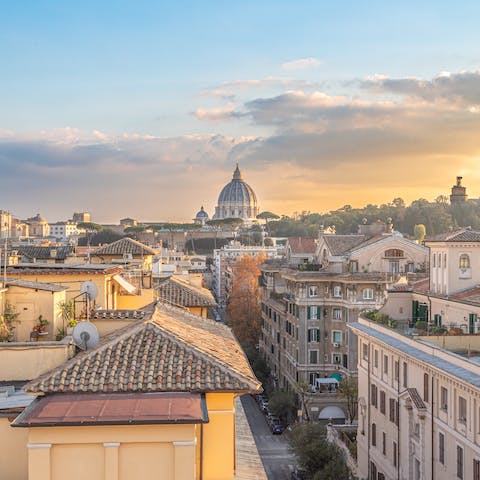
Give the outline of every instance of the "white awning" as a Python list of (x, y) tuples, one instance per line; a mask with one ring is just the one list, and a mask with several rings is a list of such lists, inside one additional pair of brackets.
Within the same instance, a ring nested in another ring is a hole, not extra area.
[(328, 406), (324, 408), (323, 408), (320, 413), (318, 418), (320, 419), (318, 420), (340, 419), (345, 419), (345, 414), (342, 409), (336, 406)]
[(339, 381), (335, 378), (330, 377), (328, 378), (319, 378), (315, 379), (316, 385), (325, 384), (333, 384), (338, 385)]
[(137, 288), (125, 279), (120, 275), (113, 275), (113, 280), (124, 290), (128, 293), (131, 294), (135, 294), (137, 290)]

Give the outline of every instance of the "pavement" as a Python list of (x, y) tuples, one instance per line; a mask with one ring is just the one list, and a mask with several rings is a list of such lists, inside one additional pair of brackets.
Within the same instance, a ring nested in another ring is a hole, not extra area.
[(240, 398), (254, 439), (268, 480), (290, 480), (290, 476), (295, 464), (295, 460), (289, 449), (288, 442), (284, 434), (280, 435), (273, 435), (270, 430), (266, 421), (265, 416), (260, 410), (254, 399), (249, 395), (245, 395)]

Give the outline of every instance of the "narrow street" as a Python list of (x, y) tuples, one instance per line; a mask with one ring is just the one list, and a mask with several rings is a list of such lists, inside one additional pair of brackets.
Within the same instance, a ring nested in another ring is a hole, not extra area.
[(245, 395), (241, 399), (257, 448), (269, 480), (288, 480), (293, 469), (295, 462), (294, 458), (289, 451), (287, 439), (283, 435), (273, 435), (270, 431), (264, 415), (260, 410), (254, 399), (249, 395)]

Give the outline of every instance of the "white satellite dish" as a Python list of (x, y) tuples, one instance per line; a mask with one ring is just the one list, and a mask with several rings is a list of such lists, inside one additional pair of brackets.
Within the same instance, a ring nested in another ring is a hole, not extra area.
[(84, 350), (87, 350), (95, 348), (99, 341), (99, 334), (97, 328), (92, 323), (84, 321), (80, 321), (74, 328), (72, 334), (73, 340), (76, 346)]
[(80, 289), (80, 293), (85, 295), (86, 299), (90, 301), (94, 301), (97, 298), (98, 294), (98, 289), (96, 285), (91, 281), (86, 281), (81, 284)]

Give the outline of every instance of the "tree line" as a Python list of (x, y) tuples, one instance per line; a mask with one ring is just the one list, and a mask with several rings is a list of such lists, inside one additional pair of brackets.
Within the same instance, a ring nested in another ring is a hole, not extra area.
[(307, 236), (316, 237), (321, 227), (335, 226), (336, 234), (347, 234), (356, 233), (359, 225), (366, 222), (372, 223), (378, 220), (386, 222), (391, 219), (394, 229), (410, 237), (414, 237), (415, 225), (424, 224), (427, 236), (447, 232), (450, 228), (465, 227), (469, 226), (475, 229), (480, 229), (480, 200), (474, 200), (450, 205), (446, 196), (439, 196), (432, 202), (422, 198), (414, 201), (408, 206), (402, 198), (395, 198), (390, 203), (378, 205), (369, 204), (360, 208), (354, 208), (350, 205), (345, 205), (339, 209), (324, 213), (313, 213), (309, 211), (304, 211), (288, 216), (282, 216), (280, 219), (268, 222), (267, 227), (270, 235), (283, 237), (294, 236)]

